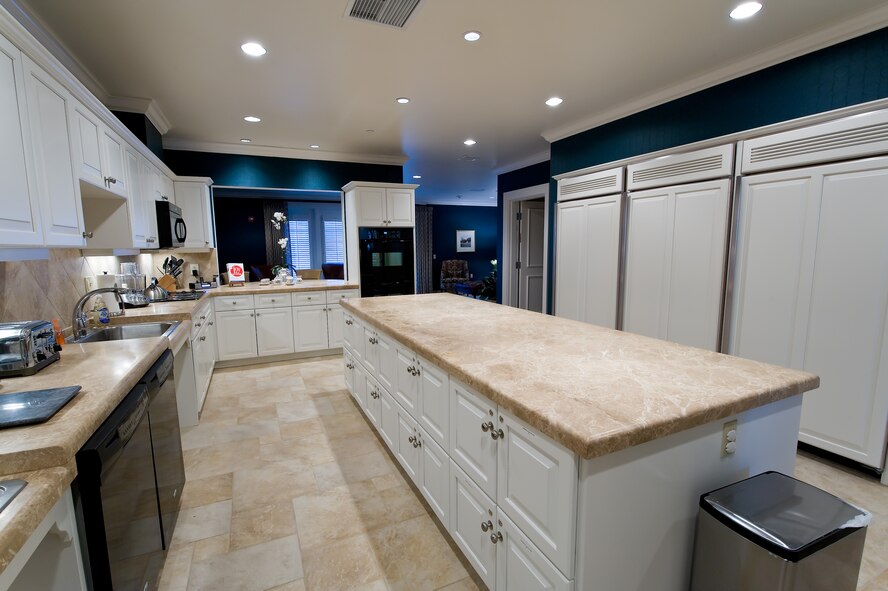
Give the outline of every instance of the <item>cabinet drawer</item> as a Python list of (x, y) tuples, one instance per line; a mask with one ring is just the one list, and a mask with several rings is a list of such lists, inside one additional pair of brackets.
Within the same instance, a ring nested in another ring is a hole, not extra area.
[(326, 292), (326, 299), (327, 303), (339, 303), (341, 299), (352, 298), (356, 298), (360, 297), (360, 290), (356, 289), (351, 289), (347, 290), (330, 290)]
[(450, 506), (451, 514), (449, 531), (453, 539), (489, 589), (495, 589), (497, 544), (492, 543), (491, 534), (496, 532), (496, 504), (452, 461), (450, 472)]
[(455, 380), (450, 380), (450, 438), (449, 449), (451, 458), (491, 498), (496, 499), (497, 477), (497, 441), (492, 438), (490, 426), (495, 424), (497, 420), (496, 406), (487, 399), (482, 397)]
[(254, 307), (254, 299), (252, 295), (240, 295), (238, 296), (225, 296), (215, 298), (215, 309), (218, 311), (230, 311), (235, 310), (250, 309)]
[(294, 293), (291, 296), (291, 305), (296, 306), (322, 304), (326, 303), (325, 295), (323, 291), (304, 291), (306, 292)]
[(276, 293), (272, 294), (263, 294), (254, 296), (254, 305), (256, 309), (265, 308), (276, 308), (289, 307), (291, 304), (291, 299), (289, 294), (283, 293)]
[(206, 328), (213, 319), (212, 306), (207, 304), (192, 312), (191, 319), (192, 324), (191, 329), (191, 339), (193, 340), (202, 330)]
[(497, 549), (496, 591), (508, 591), (510, 583), (513, 589), (519, 586), (523, 589), (562, 591), (573, 591), (573, 581), (566, 579), (563, 575), (500, 509), (497, 522), (499, 532), (504, 536)]

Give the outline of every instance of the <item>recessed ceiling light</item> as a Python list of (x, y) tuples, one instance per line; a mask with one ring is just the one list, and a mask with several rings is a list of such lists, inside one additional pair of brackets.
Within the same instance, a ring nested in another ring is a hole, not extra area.
[(477, 143), (474, 139), (468, 138), (463, 143), (468, 146), (471, 146), (476, 144)]
[(420, 179), (423, 177), (420, 175), (413, 175), (412, 179)]
[(395, 100), (400, 104), (406, 104), (410, 102), (410, 99), (406, 97), (399, 97)]
[(309, 146), (311, 147), (309, 148), (314, 149), (319, 149), (320, 147), (320, 146), (316, 144), (313, 144)]
[(258, 57), (263, 55), (267, 53), (266, 49), (258, 43), (254, 42), (246, 42), (241, 47), (242, 51), (246, 54), (254, 57)]
[(748, 18), (754, 15), (761, 10), (762, 4), (757, 1), (746, 1), (748, 2), (743, 2), (735, 7), (730, 13), (730, 17), (736, 20), (740, 20)]
[(254, 116), (245, 116), (244, 119), (245, 121), (253, 123), (260, 122), (261, 118)]
[(466, 41), (473, 42), (478, 41), (481, 37), (481, 33), (477, 31), (469, 31), (463, 34)]
[(563, 102), (563, 99), (559, 97), (552, 97), (545, 101), (545, 104), (551, 107), (555, 107), (559, 105)]
[(244, 143), (251, 143), (252, 141), (251, 139), (247, 138), (243, 138), (239, 140), (241, 141), (239, 142)]

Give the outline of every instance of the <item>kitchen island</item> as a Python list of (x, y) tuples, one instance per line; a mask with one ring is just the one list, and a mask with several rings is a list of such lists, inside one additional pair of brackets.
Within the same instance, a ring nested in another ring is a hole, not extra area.
[[(630, 334), (447, 294), (344, 300), (346, 375), (356, 399), (446, 529), (489, 587), (506, 590), (509, 580), (533, 578), (559, 589), (633, 589), (682, 590), (688, 587), (696, 505), (700, 494), (768, 469), (793, 474), (802, 393), (820, 385), (814, 375)], [(724, 451), (728, 438), (736, 438), (732, 452)]]

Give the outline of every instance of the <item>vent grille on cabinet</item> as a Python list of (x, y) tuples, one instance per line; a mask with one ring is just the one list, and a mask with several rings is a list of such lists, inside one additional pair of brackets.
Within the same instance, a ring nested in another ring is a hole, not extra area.
[(420, 2), (420, 0), (350, 0), (346, 13), (349, 17), (399, 28), (404, 28), (407, 22)]
[(628, 166), (629, 177), (628, 188), (632, 190), (708, 180), (730, 176), (733, 166), (733, 145), (727, 145), (681, 154), (671, 155)]
[(617, 186), (616, 177), (613, 176), (595, 179), (579, 182), (572, 184), (565, 184), (562, 194), (566, 195), (570, 195), (583, 192), (614, 188)]
[(756, 163), (821, 152), (853, 146), (859, 146), (888, 140), (888, 123), (867, 128), (824, 134), (805, 139), (782, 142), (758, 147), (750, 148), (750, 162)]
[(623, 192), (623, 168), (616, 168), (569, 178), (561, 179), (558, 184), (558, 201), (563, 201), (582, 198), (609, 195)]
[(717, 155), (679, 163), (642, 170), (633, 171), (632, 178), (633, 183), (660, 180), (670, 181), (675, 177), (696, 173), (711, 171), (717, 171), (721, 169), (723, 165), (723, 155)]

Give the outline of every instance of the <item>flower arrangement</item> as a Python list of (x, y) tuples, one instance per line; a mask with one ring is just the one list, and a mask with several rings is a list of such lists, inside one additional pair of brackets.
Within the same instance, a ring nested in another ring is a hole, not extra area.
[(281, 212), (275, 212), (270, 220), (275, 229), (280, 230), (283, 223), (287, 221), (286, 215)]
[(482, 280), (482, 285), (479, 296), (483, 299), (492, 301), (496, 301), (497, 277), (498, 261), (493, 258), (490, 262), (492, 269), (489, 275)]

